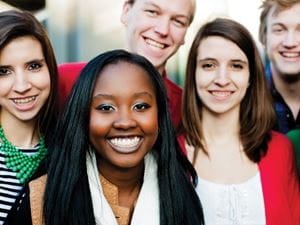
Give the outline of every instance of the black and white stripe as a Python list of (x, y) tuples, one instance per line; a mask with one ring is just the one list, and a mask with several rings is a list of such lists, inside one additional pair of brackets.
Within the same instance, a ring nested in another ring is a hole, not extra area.
[[(1, 142), (0, 145), (0, 225), (4, 224), (4, 222), (8, 214), (8, 213), (11, 209), (19, 195), (23, 187), (23, 186), (16, 177), (16, 172), (14, 172), (10, 169), (7, 168), (5, 164), (5, 153), (1, 151)], [(38, 146), (37, 146), (33, 148), (17, 148), (22, 152), (27, 155), (31, 155), (35, 154), (38, 150)]]

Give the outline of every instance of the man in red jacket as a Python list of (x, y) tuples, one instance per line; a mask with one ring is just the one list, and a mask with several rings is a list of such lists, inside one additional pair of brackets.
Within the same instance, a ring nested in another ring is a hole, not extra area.
[[(187, 30), (193, 19), (195, 11), (195, 0), (172, 0), (171, 5), (169, 0), (125, 0), (121, 16), (121, 22), (126, 26), (126, 34), (128, 50), (141, 55), (147, 58), (157, 69), (163, 77), (167, 90), (171, 115), (174, 126), (177, 127), (181, 119), (181, 103), (182, 89), (167, 77), (165, 67), (168, 60), (171, 56), (175, 54), (184, 41)], [(77, 63), (73, 64), (63, 64), (59, 66), (60, 82), (60, 93), (63, 101), (64, 101), (85, 63)]]

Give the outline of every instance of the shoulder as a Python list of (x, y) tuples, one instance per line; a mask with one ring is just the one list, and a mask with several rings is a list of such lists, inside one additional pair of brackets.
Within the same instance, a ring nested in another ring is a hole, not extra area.
[[(290, 152), (292, 149), (292, 144), (288, 137), (283, 134), (280, 133), (275, 131), (272, 131), (271, 134), (271, 139), (269, 143), (269, 147), (268, 151), (269, 151), (274, 154), (282, 154)], [(280, 148), (280, 152), (279, 150)]]
[(41, 224), (43, 211), (43, 200), (45, 189), (47, 179), (47, 175), (44, 175), (32, 181), (29, 183), (29, 187), (30, 193), (29, 191), (31, 213), (32, 223), (35, 224)]
[(279, 169), (280, 165), (286, 168), (289, 164), (293, 164), (294, 158), (294, 153), (291, 141), (283, 134), (279, 133), (275, 131), (271, 131), (271, 139), (268, 144), (268, 149), (266, 154), (262, 159), (260, 163), (261, 168), (262, 167), (267, 167), (271, 165), (276, 165), (276, 168)]
[(87, 63), (85, 62), (71, 62), (67, 63), (63, 63), (58, 65), (58, 73), (62, 76), (74, 76), (79, 75), (79, 74)]
[(181, 97), (182, 93), (182, 88), (174, 82), (167, 77), (165, 76), (164, 75), (163, 79), (166, 86), (167, 90), (174, 94), (180, 95)]

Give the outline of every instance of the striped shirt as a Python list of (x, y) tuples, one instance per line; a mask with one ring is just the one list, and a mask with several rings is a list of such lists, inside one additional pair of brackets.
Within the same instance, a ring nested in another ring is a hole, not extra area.
[[(16, 200), (19, 196), (24, 185), (20, 183), (18, 179), (16, 177), (16, 172), (14, 172), (10, 169), (6, 167), (5, 162), (5, 153), (1, 151), (1, 141), (0, 143), (0, 225), (4, 224), (4, 223), (9, 212), (13, 206)], [(17, 148), (25, 154), (30, 156), (31, 155), (35, 154), (39, 149), (39, 145), (35, 146), (37, 147), (31, 148)]]

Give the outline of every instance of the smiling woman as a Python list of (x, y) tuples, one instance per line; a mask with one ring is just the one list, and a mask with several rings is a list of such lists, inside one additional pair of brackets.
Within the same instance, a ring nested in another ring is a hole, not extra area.
[(150, 62), (143, 57), (120, 50), (114, 50), (100, 55), (90, 61), (82, 71), (75, 85), (58, 126), (53, 147), (53, 157), (50, 164), (45, 192), (44, 191), (46, 177), (39, 178), (30, 184), (30, 194), (31, 202), (44, 202), (43, 217), (39, 214), (41, 207), (31, 205), (33, 224), (40, 224), (44, 220), (46, 225), (84, 225), (88, 224), (125, 225), (133, 224), (154, 225), (186, 225), (203, 224), (203, 215), (200, 201), (194, 189), (196, 179), (194, 169), (178, 147), (168, 109), (168, 103), (162, 78)]
[(0, 13), (0, 163), (1, 167), (0, 182), (0, 224), (22, 224), (23, 218), (17, 221), (11, 215), (18, 207), (26, 195), (27, 185), (30, 180), (44, 173), (44, 160), (46, 153), (46, 147), (49, 144), (52, 131), (56, 121), (56, 89), (57, 71), (55, 58), (49, 41), (45, 32), (41, 24), (40, 24), (31, 13), (13, 10)]
[(267, 88), (263, 65), (256, 46), (248, 30), (240, 24), (230, 19), (219, 18), (203, 25), (199, 30), (194, 40), (189, 54), (183, 101), (183, 135), (179, 137), (182, 148), (186, 151), (196, 170), (199, 177), (199, 183), (196, 189), (202, 200), (206, 225), (225, 224), (262, 224), (271, 225), (276, 224), (295, 225), (300, 223), (300, 188), (296, 173), (292, 147), (288, 139), (284, 136), (272, 130), (275, 117), (269, 92)]

